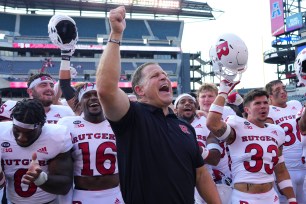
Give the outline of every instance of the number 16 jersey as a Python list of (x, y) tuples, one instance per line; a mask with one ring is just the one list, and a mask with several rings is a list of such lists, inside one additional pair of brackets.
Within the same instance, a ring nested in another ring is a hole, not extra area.
[(59, 120), (58, 123), (59, 124), (67, 126), (71, 133), (72, 137), (73, 148), (72, 155), (74, 162), (74, 176), (92, 176), (109, 175), (118, 173), (116, 140), (115, 136), (107, 120), (100, 123), (92, 123), (87, 121), (80, 116), (68, 116), (70, 117), (65, 117)]

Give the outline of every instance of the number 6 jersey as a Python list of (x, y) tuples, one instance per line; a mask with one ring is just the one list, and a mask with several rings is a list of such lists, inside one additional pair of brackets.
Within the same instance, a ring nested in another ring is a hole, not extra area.
[(0, 127), (1, 131), (0, 140), (2, 156), (1, 158), (3, 167), (7, 182), (7, 196), (9, 201), (13, 203), (46, 203), (56, 199), (56, 195), (44, 191), (33, 183), (29, 185), (21, 183), (22, 178), (26, 173), (30, 164), (33, 152), (37, 152), (37, 160), (41, 168), (44, 172), (48, 173), (48, 161), (53, 159), (59, 154), (70, 151), (72, 147), (71, 138), (68, 129), (63, 126), (51, 124), (45, 124), (42, 128), (42, 132), (36, 141), (28, 147), (21, 147), (16, 142), (12, 130), (13, 122), (1, 122)]
[(236, 134), (236, 138), (232, 144), (228, 145), (231, 163), (231, 168), (233, 179), (233, 184), (242, 182), (258, 184), (270, 182), (274, 181), (274, 167), (278, 162), (278, 149), (285, 141), (285, 137), (284, 130), (279, 126), (272, 124), (267, 124), (263, 129), (251, 123), (246, 119), (236, 116), (229, 116), (226, 122), (230, 125)]
[(80, 116), (68, 116), (70, 117), (65, 117), (59, 120), (58, 123), (59, 124), (67, 126), (70, 131), (72, 135), (72, 139), (73, 147), (72, 155), (74, 162), (74, 176), (95, 176), (115, 174), (118, 173), (116, 140), (115, 136), (107, 120), (97, 124), (89, 122), (85, 120)]

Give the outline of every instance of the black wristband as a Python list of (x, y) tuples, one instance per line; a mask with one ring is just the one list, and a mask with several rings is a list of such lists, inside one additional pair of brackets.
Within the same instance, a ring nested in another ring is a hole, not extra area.
[(63, 60), (70, 61), (70, 59), (71, 57), (67, 55), (61, 55), (62, 59)]
[(110, 42), (120, 45), (119, 46), (121, 45), (121, 41), (120, 40), (110, 39), (107, 41)]

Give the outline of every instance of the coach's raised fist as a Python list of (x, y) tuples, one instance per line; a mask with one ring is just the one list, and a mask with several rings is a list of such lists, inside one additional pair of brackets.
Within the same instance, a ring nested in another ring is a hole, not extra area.
[[(112, 34), (122, 34), (126, 26), (125, 16), (126, 12), (125, 7), (123, 6), (121, 6), (111, 10), (110, 9), (109, 20), (112, 32)], [(113, 35), (112, 37), (114, 37)]]

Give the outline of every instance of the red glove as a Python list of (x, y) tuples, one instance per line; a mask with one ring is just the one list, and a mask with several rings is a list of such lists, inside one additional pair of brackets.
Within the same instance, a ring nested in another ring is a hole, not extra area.
[(228, 103), (233, 104), (237, 106), (238, 106), (243, 103), (243, 99), (237, 92), (233, 92), (235, 93), (230, 93), (232, 94), (228, 95)]

